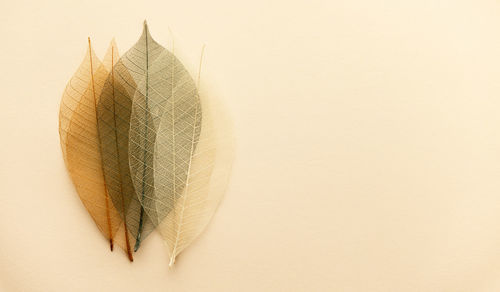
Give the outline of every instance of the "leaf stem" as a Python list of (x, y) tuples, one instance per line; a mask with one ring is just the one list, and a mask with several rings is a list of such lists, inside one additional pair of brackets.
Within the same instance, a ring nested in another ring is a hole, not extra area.
[[(141, 200), (141, 206), (139, 223), (137, 236), (135, 245), (134, 252), (136, 252), (140, 246), (141, 242), (141, 236), (143, 228), (144, 222), (144, 209), (142, 205), (145, 195), (145, 182), (144, 178), (146, 175), (146, 158), (147, 150), (148, 149), (144, 148), (143, 157), (143, 172), (142, 177), (143, 177), (142, 181)], [(144, 29), (146, 34), (145, 36), (146, 58), (146, 66), (145, 89), (145, 105), (147, 109), (148, 103), (148, 96), (149, 78), (148, 74), (149, 69), (149, 65), (148, 34), (148, 30), (146, 20), (144, 23)], [(145, 145), (147, 143), (148, 131), (148, 126), (147, 111), (145, 111), (145, 124), (144, 131), (145, 129), (144, 141)]]
[[(100, 142), (99, 129), (97, 113), (97, 100), (95, 90), (94, 74), (92, 58), (92, 54), (91, 41), (89, 36), (88, 39), (89, 48), (90, 70), (91, 80), (92, 85), (92, 89), (94, 101), (94, 106), (96, 123), (96, 127), (98, 135), (99, 150), (101, 151), (100, 146), (101, 148)], [(113, 238), (111, 222), (110, 214), (109, 201), (109, 196), (106, 187), (105, 177), (104, 172), (104, 168), (102, 162), (102, 155), (101, 157), (101, 166), (103, 175), (105, 198), (106, 212), (108, 227), (110, 246), (110, 250), (113, 251)]]

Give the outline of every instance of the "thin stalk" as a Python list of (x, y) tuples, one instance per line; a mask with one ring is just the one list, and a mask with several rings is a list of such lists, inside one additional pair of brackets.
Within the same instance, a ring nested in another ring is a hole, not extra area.
[[(134, 248), (134, 252), (137, 251), (140, 246), (141, 242), (141, 236), (143, 228), (144, 220), (144, 209), (142, 205), (145, 195), (145, 182), (144, 178), (146, 175), (146, 158), (147, 150), (144, 146), (143, 158), (143, 175), (141, 195), (141, 206), (139, 223), (135, 246)], [(149, 71), (149, 60), (148, 41), (147, 24), (148, 23), (144, 22), (144, 28), (146, 31), (145, 47), (146, 47), (146, 70), (145, 89), (145, 103), (147, 109), (148, 103), (148, 89), (149, 75), (148, 77)], [(147, 110), (145, 113), (145, 125), (144, 129), (145, 133), (144, 140), (144, 144), (145, 146), (147, 142), (148, 132), (148, 127)]]
[[(102, 161), (102, 154), (101, 157), (101, 167), (103, 175), (105, 198), (106, 213), (107, 219), (110, 245), (111, 252), (114, 246), (110, 214), (109, 199), (109, 195), (107, 191), (105, 178), (104, 171), (104, 167)], [(90, 69), (92, 89), (94, 101), (95, 111), (96, 125), (98, 136), (99, 150), (101, 150), (99, 131), (98, 121), (97, 114), (97, 100), (95, 91), (94, 74), (92, 58), (92, 53), (90, 37), (88, 39), (89, 49), (90, 65)]]

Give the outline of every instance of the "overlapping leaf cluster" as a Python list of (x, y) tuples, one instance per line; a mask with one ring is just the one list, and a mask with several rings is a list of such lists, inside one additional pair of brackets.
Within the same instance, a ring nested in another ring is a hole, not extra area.
[(211, 101), (199, 94), (199, 86), (174, 54), (156, 42), (151, 36), (145, 22), (143, 33), (135, 45), (120, 57), (113, 40), (102, 62), (97, 58), (90, 44), (85, 58), (65, 89), (61, 103), (59, 117), (59, 133), (64, 160), (80, 198), (101, 232), (109, 240), (112, 251), (115, 244), (125, 250), (130, 261), (144, 239), (155, 229), (160, 232), (170, 252), (170, 266), (174, 263), (176, 257), (201, 233), (212, 217), (223, 194), (228, 180), (232, 157), (232, 144), (228, 131), (219, 131), (225, 122), (220, 119), (222, 113)]

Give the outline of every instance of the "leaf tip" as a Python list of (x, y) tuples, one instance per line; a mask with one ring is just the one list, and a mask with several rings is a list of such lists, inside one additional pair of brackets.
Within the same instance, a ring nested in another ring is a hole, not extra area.
[(113, 55), (113, 51), (116, 51), (117, 46), (115, 37), (114, 36), (110, 42), (109, 47), (109, 48), (112, 52)]
[(91, 40), (89, 35), (88, 40), (88, 49), (90, 53), (92, 51)]
[(143, 25), (142, 37), (143, 36), (145, 36), (150, 34), (149, 31), (148, 25), (146, 20), (144, 20)]

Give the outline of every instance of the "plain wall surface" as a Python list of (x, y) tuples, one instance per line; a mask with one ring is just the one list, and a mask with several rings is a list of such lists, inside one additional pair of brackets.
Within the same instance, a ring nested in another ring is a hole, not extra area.
[[(0, 290), (7, 291), (405, 291), (500, 291), (500, 1), (398, 1), (312, 1), (240, 1), (222, 0), (200, 1), (1, 1), (0, 6)], [(173, 269), (168, 270), (168, 255), (159, 235), (153, 234), (145, 241), (131, 265), (122, 250), (112, 252), (80, 202), (63, 163), (58, 136), (58, 108), (63, 89), (83, 58), (90, 35), (98, 55), (102, 57), (111, 38), (115, 36), (121, 53), (131, 47), (140, 36), (143, 20), (147, 18), (153, 38), (171, 49), (172, 29), (178, 56), (195, 75), (202, 44), (208, 45), (201, 79), (223, 101), (233, 120), (237, 146), (231, 181), (225, 197), (212, 222), (199, 239), (179, 256)]]

